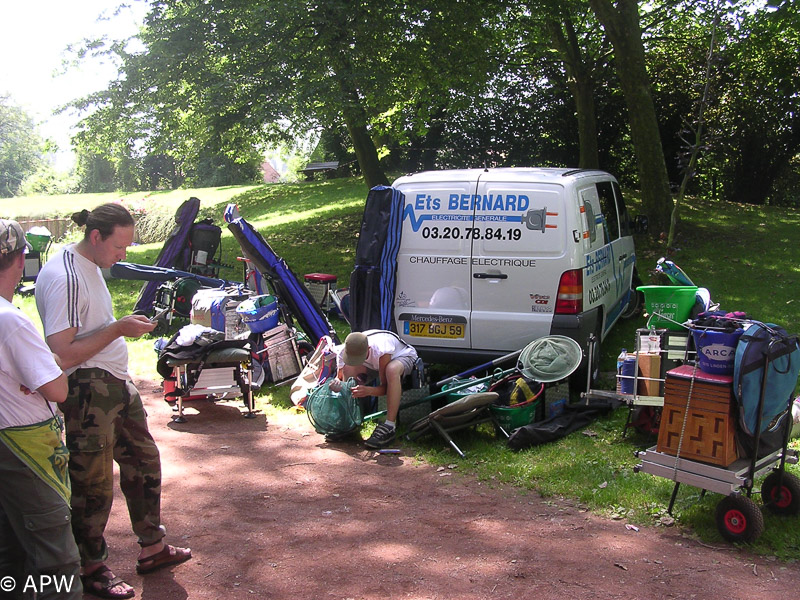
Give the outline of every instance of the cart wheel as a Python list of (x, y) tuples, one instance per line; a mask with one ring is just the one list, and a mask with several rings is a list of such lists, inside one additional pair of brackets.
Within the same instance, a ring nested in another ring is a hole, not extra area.
[(778, 481), (781, 473), (773, 472), (765, 478), (761, 490), (762, 499), (765, 505), (772, 513), (783, 516), (793, 516), (800, 513), (800, 478), (790, 473), (784, 472), (780, 486)]
[(718, 530), (724, 539), (730, 542), (752, 542), (760, 537), (764, 529), (764, 520), (758, 505), (752, 500), (744, 496), (727, 496), (716, 507), (716, 522)]

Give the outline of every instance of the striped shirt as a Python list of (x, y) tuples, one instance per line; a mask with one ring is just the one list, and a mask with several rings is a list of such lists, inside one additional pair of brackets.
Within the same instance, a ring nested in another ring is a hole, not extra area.
[[(115, 321), (111, 297), (101, 271), (99, 267), (76, 251), (74, 243), (66, 246), (47, 261), (38, 275), (35, 288), (36, 303), (44, 328), (45, 337), (52, 335), (73, 327), (77, 327), (76, 339), (88, 336)], [(129, 379), (127, 346), (123, 337), (118, 337), (98, 353), (81, 364), (65, 371), (69, 374), (78, 368), (101, 368), (121, 379)]]

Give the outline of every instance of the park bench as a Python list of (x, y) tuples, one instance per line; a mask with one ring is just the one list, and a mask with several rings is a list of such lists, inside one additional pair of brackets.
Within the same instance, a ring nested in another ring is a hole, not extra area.
[(331, 162), (310, 162), (299, 172), (305, 175), (307, 181), (313, 180), (314, 173), (331, 173), (336, 171), (339, 167), (339, 161), (333, 161)]

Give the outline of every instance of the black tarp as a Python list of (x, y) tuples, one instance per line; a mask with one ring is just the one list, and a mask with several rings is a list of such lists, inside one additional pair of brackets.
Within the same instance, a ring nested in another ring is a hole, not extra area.
[(356, 250), (355, 266), (350, 278), (350, 323), (353, 331), (362, 331), (370, 329), (379, 329), (397, 332), (393, 316), (398, 251), (400, 246), (404, 201), (403, 194), (391, 187), (377, 186), (370, 190), (366, 202)]
[(563, 413), (546, 420), (532, 423), (517, 429), (513, 432), (508, 440), (508, 446), (514, 450), (522, 450), (533, 446), (558, 440), (591, 423), (598, 417), (609, 413), (621, 404), (617, 401), (609, 400), (590, 400), (588, 404), (582, 402), (580, 403), (566, 405)]

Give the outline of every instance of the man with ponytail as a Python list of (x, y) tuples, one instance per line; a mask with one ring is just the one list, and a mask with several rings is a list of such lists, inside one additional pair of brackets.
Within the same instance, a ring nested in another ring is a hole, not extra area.
[(134, 237), (134, 220), (121, 204), (110, 203), (73, 215), (73, 220), (85, 229), (83, 240), (75, 244), (69, 244), (49, 259), (38, 275), (35, 291), (37, 308), (41, 317), (47, 342), (53, 352), (62, 357), (62, 367), (68, 376), (69, 394), (62, 407), (66, 425), (66, 443), (70, 453), (69, 470), (72, 483), (73, 532), (81, 555), (84, 591), (103, 598), (131, 598), (135, 591), (104, 564), (109, 556), (104, 534), (113, 498), (113, 460), (119, 465), (121, 489), (126, 499), (133, 530), (141, 547), (136, 568), (141, 575), (191, 559), (191, 550), (166, 545), (160, 511), (161, 469), (159, 452), (147, 426), (146, 414), (140, 396), (129, 375), (126, 337), (136, 338), (153, 330), (156, 325), (142, 315), (128, 315), (115, 320), (111, 297), (101, 271), (124, 259)]

